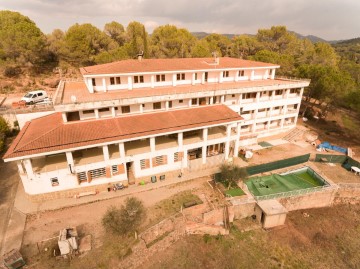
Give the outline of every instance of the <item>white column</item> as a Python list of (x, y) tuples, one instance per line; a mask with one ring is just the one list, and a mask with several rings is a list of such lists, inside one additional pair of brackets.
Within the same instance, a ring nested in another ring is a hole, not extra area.
[(223, 71), (220, 71), (219, 74), (219, 83), (222, 83), (223, 81)]
[(221, 99), (220, 103), (223, 104), (225, 101), (225, 95), (221, 95)]
[(17, 164), (18, 170), (20, 174), (24, 174), (25, 172), (24, 168), (21, 162), (23, 161), (18, 161), (16, 162)]
[(274, 79), (275, 77), (275, 68), (273, 69), (271, 69), (271, 79)]
[(105, 163), (109, 163), (108, 162), (110, 159), (108, 147), (109, 146), (105, 145), (102, 147), (103, 151), (104, 159)]
[(94, 109), (95, 114), (95, 118), (98, 119), (99, 117), (99, 110), (98, 109)]
[(151, 75), (151, 88), (154, 88), (155, 80), (154, 75)]
[(203, 138), (202, 155), (202, 163), (205, 164), (206, 162), (206, 156), (207, 158), (206, 153), (207, 146), (208, 134), (208, 128), (204, 128), (203, 131)]
[(235, 144), (234, 153), (234, 157), (238, 157), (239, 147), (240, 133), (241, 127), (240, 123), (237, 123), (236, 130), (236, 137)]
[(143, 110), (143, 104), (141, 104), (140, 103), (139, 108), (140, 113), (143, 113), (144, 108)]
[(283, 117), (280, 122), (280, 126), (282, 130), (284, 126), (284, 122), (285, 120)]
[(103, 89), (105, 93), (107, 91), (106, 78), (104, 78), (106, 77), (102, 78)]
[(193, 106), (192, 105), (192, 99), (190, 97), (188, 104), (189, 107)]
[(250, 80), (252, 80), (250, 81), (254, 80), (255, 71), (253, 70), (251, 70)]
[(111, 109), (112, 117), (116, 117), (116, 112), (115, 107), (111, 107)]
[(184, 168), (188, 166), (188, 163), (187, 150), (184, 150), (183, 153), (184, 155), (182, 159), (182, 167)]
[(264, 77), (262, 78), (267, 79), (268, 79), (269, 73), (267, 68), (265, 71)]
[(62, 112), (62, 118), (64, 123), (68, 122), (67, 121), (67, 117), (66, 112)]
[(236, 83), (239, 79), (239, 70), (235, 70), (234, 82), (235, 81)]
[(125, 150), (124, 143), (122, 142), (120, 143), (119, 144), (119, 148), (120, 158), (123, 159), (125, 158)]
[(155, 152), (156, 148), (155, 150), (155, 137), (151, 137), (150, 140), (150, 146), (151, 152)]
[(133, 85), (132, 76), (128, 76), (128, 88), (129, 90), (133, 89)]
[(192, 85), (195, 85), (195, 73), (192, 73)]
[(165, 110), (168, 111), (169, 109), (169, 101), (166, 101), (165, 104)]
[(29, 179), (32, 179), (34, 176), (34, 174), (31, 161), (30, 159), (26, 159), (23, 161), (25, 168), (26, 172)]
[(231, 127), (232, 126), (228, 125), (226, 127), (226, 132), (227, 136), (225, 146), (225, 159), (228, 159), (229, 155), (230, 147), (230, 139), (231, 131)]
[(177, 84), (177, 76), (178, 75), (174, 74), (172, 76), (172, 82), (173, 86), (176, 86)]
[(178, 133), (178, 145), (179, 149), (182, 149), (183, 145), (183, 132), (179, 132), (181, 133)]
[(74, 160), (73, 157), (72, 152), (65, 152), (66, 157), (68, 165), (71, 165), (73, 168), (74, 164)]
[(256, 95), (256, 103), (259, 103), (260, 99), (260, 92), (257, 92)]
[(205, 72), (203, 72), (201, 76), (201, 84), (205, 84)]
[(239, 95), (238, 104), (241, 105), (242, 103), (242, 98), (243, 94), (241, 92)]
[(210, 105), (214, 104), (213, 103), (213, 101), (214, 99), (212, 95), (210, 98)]
[(89, 92), (92, 93), (94, 93), (94, 87), (92, 83), (92, 78), (87, 78), (86, 82), (87, 81), (86, 85), (87, 84)]
[(302, 98), (304, 90), (304, 88), (303, 86), (300, 90), (300, 92), (299, 96)]

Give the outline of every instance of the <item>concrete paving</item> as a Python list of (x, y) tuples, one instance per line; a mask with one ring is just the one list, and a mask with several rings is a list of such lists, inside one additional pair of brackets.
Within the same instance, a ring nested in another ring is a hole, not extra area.
[(101, 192), (95, 195), (87, 196), (79, 198), (65, 198), (35, 203), (28, 200), (25, 194), (24, 189), (22, 184), (19, 185), (14, 205), (16, 209), (25, 214), (34, 214), (42, 211), (53, 210), (85, 204), (103, 200), (111, 199), (116, 197), (125, 196), (137, 193), (151, 190), (183, 182), (197, 178), (213, 174), (219, 171), (217, 167), (209, 169), (193, 172), (183, 173), (183, 176), (181, 178), (175, 177), (167, 179), (163, 181), (158, 181), (155, 183), (149, 183), (145, 185), (129, 185), (129, 187), (122, 190), (106, 192)]
[(7, 251), (14, 249), (20, 250), (22, 243), (23, 236), (23, 232), (25, 227), (26, 219), (26, 215), (14, 208), (11, 215), (4, 240), (4, 250)]

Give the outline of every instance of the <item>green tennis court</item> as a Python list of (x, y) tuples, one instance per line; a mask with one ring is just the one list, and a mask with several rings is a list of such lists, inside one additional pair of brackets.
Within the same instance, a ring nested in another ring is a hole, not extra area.
[(261, 196), (280, 193), (322, 186), (327, 184), (325, 180), (323, 179), (310, 168), (306, 167), (301, 169), (293, 171), (283, 174), (274, 174), (266, 176), (252, 178), (245, 182), (250, 192), (255, 196)]

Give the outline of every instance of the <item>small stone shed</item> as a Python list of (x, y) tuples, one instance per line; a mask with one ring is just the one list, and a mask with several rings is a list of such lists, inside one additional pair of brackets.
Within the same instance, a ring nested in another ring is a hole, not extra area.
[(256, 206), (255, 209), (255, 214), (257, 218), (265, 229), (271, 228), (282, 225), (285, 223), (287, 213), (288, 213), (287, 209), (281, 204), (276, 200), (265, 200), (263, 201), (258, 201)]

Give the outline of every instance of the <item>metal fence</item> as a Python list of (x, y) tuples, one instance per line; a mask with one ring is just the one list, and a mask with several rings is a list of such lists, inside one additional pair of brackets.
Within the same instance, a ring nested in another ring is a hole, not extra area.
[(254, 197), (256, 201), (267, 200), (273, 199), (290, 197), (302, 195), (311, 193), (323, 191), (325, 189), (330, 190), (334, 188), (328, 185), (323, 185), (325, 186), (321, 186), (304, 189), (296, 190), (285, 192), (271, 194), (260, 196), (254, 196)]
[(348, 157), (345, 155), (340, 155), (322, 154), (316, 154), (315, 161), (316, 162), (320, 162), (337, 163), (341, 163), (341, 164), (345, 162)]
[(306, 154), (299, 156), (295, 157), (277, 161), (269, 163), (253, 166), (247, 167), (246, 169), (249, 176), (261, 173), (279, 169), (307, 162), (310, 158), (310, 154)]

